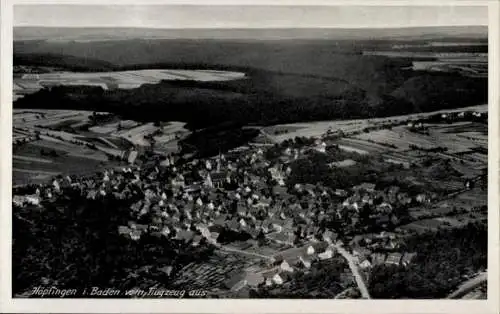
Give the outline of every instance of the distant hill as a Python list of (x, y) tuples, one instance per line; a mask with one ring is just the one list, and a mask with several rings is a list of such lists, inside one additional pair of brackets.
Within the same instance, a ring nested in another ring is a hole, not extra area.
[[(440, 42), (448, 41), (469, 43), (478, 41), (484, 45), (486, 28), (480, 27), (470, 28), (452, 27), (443, 28), (371, 29), (338, 29), (212, 30), (90, 29), (33, 29), (31, 34), (27, 28), (16, 29), (16, 38), (20, 38), (19, 31), (38, 36), (39, 40), (18, 40), (14, 42), (14, 65), (53, 66), (75, 71), (92, 71), (176, 68), (241, 71), (247, 74), (247, 79), (227, 82), (164, 82), (135, 89), (110, 91), (62, 88), (39, 92), (17, 100), (13, 106), (23, 108), (69, 108), (115, 112), (127, 117), (146, 121), (167, 120), (185, 121), (192, 130), (220, 125), (229, 121), (239, 125), (257, 124), (262, 125), (306, 121), (379, 117), (483, 104), (487, 101), (487, 78), (462, 76), (456, 73), (416, 71), (411, 70), (413, 58), (364, 55), (363, 51), (390, 50), (395, 43), (403, 41), (412, 45), (425, 42), (429, 36)], [(63, 38), (93, 38), (102, 40), (58, 41), (56, 37)], [(271, 39), (286, 36), (294, 40)], [(451, 47), (459, 51), (465, 46)], [(103, 40), (110, 37), (121, 40)], [(170, 39), (157, 39), (168, 35)]]
[(93, 41), (139, 39), (207, 39), (256, 40), (299, 39), (322, 39), (345, 40), (374, 39), (388, 39), (409, 40), (448, 37), (473, 39), (482, 38), (487, 38), (488, 31), (487, 26), (449, 26), (445, 27), (381, 28), (370, 29), (366, 28), (294, 28), (272, 29), (267, 28), (257, 29), (165, 29), (139, 28), (66, 28), (44, 27), (15, 27), (13, 32), (15, 41), (32, 40), (67, 41)]

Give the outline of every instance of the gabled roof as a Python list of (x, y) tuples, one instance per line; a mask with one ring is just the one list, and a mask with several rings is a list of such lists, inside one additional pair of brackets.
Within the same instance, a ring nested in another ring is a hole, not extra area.
[(402, 257), (402, 254), (400, 253), (392, 253), (387, 256), (386, 263), (395, 264), (399, 264)]
[(417, 253), (405, 253), (402, 258), (401, 261), (401, 263), (408, 264), (416, 257)]

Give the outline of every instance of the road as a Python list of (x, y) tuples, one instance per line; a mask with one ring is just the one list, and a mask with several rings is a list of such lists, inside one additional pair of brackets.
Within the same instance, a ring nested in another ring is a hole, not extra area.
[(487, 272), (481, 272), (476, 276), (468, 280), (460, 285), (459, 288), (452, 293), (446, 298), (448, 299), (457, 299), (462, 297), (465, 295), (478, 287), (482, 284), (487, 281)]
[(364, 299), (369, 299), (371, 298), (369, 294), (368, 290), (361, 275), (357, 266), (354, 262), (352, 255), (339, 245), (337, 244), (336, 244), (332, 246), (347, 260), (347, 261), (350, 268), (352, 272), (358, 287)]

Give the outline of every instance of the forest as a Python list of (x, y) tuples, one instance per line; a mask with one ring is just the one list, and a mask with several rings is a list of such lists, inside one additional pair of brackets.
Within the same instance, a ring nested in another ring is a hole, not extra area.
[(210, 255), (213, 249), (206, 245), (195, 248), (174, 240), (167, 241), (146, 233), (137, 241), (131, 240), (118, 233), (118, 226), (127, 225), (130, 218), (130, 201), (116, 199), (111, 196), (101, 200), (88, 200), (77, 192), (66, 191), (66, 199), (53, 203), (47, 202), (43, 208), (13, 208), (13, 248), (12, 257), (13, 295), (19, 295), (37, 286), (56, 286), (61, 289), (66, 288), (76, 289), (80, 292), (89, 287), (112, 287), (123, 291), (138, 287), (146, 288), (155, 285), (168, 288), (170, 277), (158, 270), (165, 266), (172, 266), (174, 270), (172, 276), (180, 268), (190, 262), (203, 260)]
[(444, 298), (464, 280), (463, 275), (471, 275), (487, 268), (487, 225), (479, 224), (470, 224), (461, 229), (441, 230), (435, 233), (429, 233), (409, 238), (402, 250), (409, 252), (418, 252), (415, 260), (407, 268), (398, 266), (390, 267), (383, 265), (374, 267), (370, 274), (369, 290), (373, 298), (388, 299), (414, 298), (418, 299)]
[[(14, 66), (51, 66), (58, 69), (83, 72), (136, 70), (141, 69), (172, 69), (227, 70), (246, 73), (246, 79), (222, 82), (164, 81), (157, 84), (147, 84), (135, 89), (105, 91), (99, 88), (83, 88), (78, 92), (68, 87), (51, 88), (16, 100), (14, 108), (56, 108), (105, 111), (149, 121), (161, 119), (185, 121), (190, 129), (202, 129), (230, 121), (237, 125), (267, 125), (305, 121), (379, 117), (454, 108), (487, 103), (487, 79), (462, 76), (456, 73), (415, 71), (411, 70), (412, 58), (361, 55), (361, 50), (389, 49), (388, 42), (372, 40), (272, 40), (266, 41), (218, 40), (130, 40), (107, 42), (68, 42), (16, 41), (14, 47)], [(411, 39), (408, 44), (420, 42)]]

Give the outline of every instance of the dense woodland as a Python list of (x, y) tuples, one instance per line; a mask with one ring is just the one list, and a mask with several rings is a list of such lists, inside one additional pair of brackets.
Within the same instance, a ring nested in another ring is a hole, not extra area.
[[(94, 110), (116, 113), (125, 119), (148, 121), (185, 121), (190, 130), (226, 127), (224, 132), (203, 131), (202, 136), (212, 139), (205, 144), (194, 136), (185, 143), (206, 155), (212, 154), (211, 148), (223, 149), (236, 147), (246, 142), (251, 135), (237, 129), (245, 125), (268, 125), (308, 121), (380, 117), (482, 104), (487, 103), (487, 79), (467, 77), (456, 73), (408, 71), (413, 59), (361, 55), (363, 50), (392, 49), (390, 42), (371, 40), (349, 41), (345, 40), (251, 41), (207, 40), (159, 40), (124, 40), (109, 42), (70, 42), (16, 41), (14, 47), (14, 66), (52, 67), (59, 70), (91, 72), (132, 70), (137, 69), (197, 69), (238, 71), (247, 74), (245, 79), (224, 82), (164, 81), (157, 84), (145, 84), (138, 88), (127, 90), (116, 89), (104, 90), (99, 87), (53, 87), (18, 99), (14, 104), (15, 108)], [(472, 46), (467, 50), (483, 52), (485, 46)], [(455, 51), (457, 47), (438, 48), (438, 50)], [(427, 50), (423, 47), (412, 50)]]
[[(14, 107), (81, 109), (107, 111), (138, 119), (153, 121), (158, 119), (186, 121), (191, 129), (211, 127), (230, 121), (239, 125), (258, 124), (265, 125), (292, 122), (350, 118), (369, 118), (443, 109), (486, 103), (487, 83), (486, 78), (474, 78), (448, 73), (415, 72), (407, 69), (414, 59), (361, 55), (362, 50), (392, 49), (389, 42), (370, 40), (299, 40), (295, 41), (163, 40), (124, 40), (109, 42), (58, 42), (26, 41), (14, 42), (14, 65), (49, 66), (72, 71), (115, 71), (139, 69), (192, 69), (227, 70), (245, 72), (247, 79), (222, 82), (172, 81), (151, 85), (144, 85), (137, 89), (104, 91), (99, 88), (54, 88), (50, 91), (42, 91), (16, 101)], [(455, 51), (461, 47), (450, 47), (434, 48), (438, 50)], [(469, 50), (483, 52), (484, 46), (471, 46)]]
[(406, 243), (405, 251), (418, 252), (417, 257), (408, 268), (400, 267), (377, 266), (371, 271), (369, 289), (372, 297), (388, 299), (397, 298), (444, 298), (464, 280), (463, 275), (467, 274), (471, 275), (480, 270), (485, 270), (487, 266), (487, 227), (483, 224), (470, 224), (463, 229), (441, 230), (436, 233), (430, 233), (409, 238)]
[(206, 246), (194, 248), (174, 240), (167, 241), (150, 234), (143, 235), (138, 241), (131, 240), (118, 233), (118, 226), (127, 224), (130, 218), (130, 201), (120, 201), (111, 196), (103, 200), (88, 200), (77, 193), (67, 194), (66, 199), (55, 203), (46, 203), (43, 208), (13, 208), (13, 294), (17, 295), (38, 286), (56, 286), (62, 289), (66, 287), (81, 291), (92, 286), (111, 287), (124, 291), (136, 287), (146, 288), (158, 284), (167, 288), (169, 284), (169, 276), (157, 270), (165, 266), (173, 266), (175, 271), (187, 263), (208, 257), (212, 249)]

